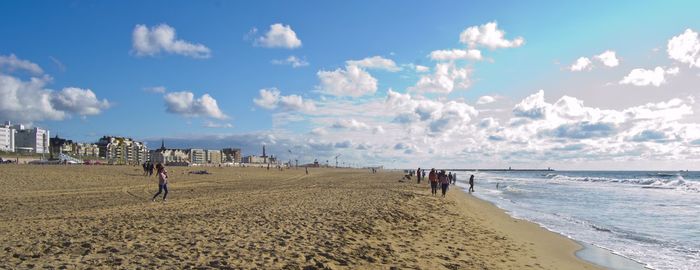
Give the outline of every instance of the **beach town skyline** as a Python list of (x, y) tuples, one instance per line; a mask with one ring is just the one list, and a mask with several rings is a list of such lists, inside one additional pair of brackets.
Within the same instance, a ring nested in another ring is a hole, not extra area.
[(287, 1), (141, 0), (0, 1), (0, 177), (0, 269), (161, 269), (560, 269), (669, 270), (700, 269), (700, 88), (700, 1), (398, 1)]
[[(474, 2), (417, 3), (395, 10), (396, 1), (377, 3), (367, 10), (363, 4), (314, 3), (316, 13), (294, 3), (265, 2), (260, 4), (212, 2), (164, 5), (154, 0), (133, 11), (129, 3), (96, 2), (89, 5), (72, 5), (67, 2), (45, 3), (39, 10), (30, 2), (0, 4), (11, 15), (1, 18), (0, 34), (8, 37), (0, 46), (0, 119), (45, 128), (75, 141), (88, 142), (106, 134), (130, 137), (156, 147), (163, 138), (173, 147), (219, 149), (233, 145), (250, 152), (264, 144), (278, 152), (280, 160), (290, 160), (289, 152), (328, 161), (339, 154), (349, 163), (412, 169), (422, 160), (436, 160), (436, 166), (459, 168), (549, 167), (566, 170), (700, 170), (700, 107), (696, 85), (700, 77), (700, 23), (688, 7), (698, 5), (691, 1), (638, 5), (634, 2), (544, 3), (507, 2), (506, 9)], [(34, 46), (44, 40), (52, 40), (52, 46)], [(27, 22), (29, 13), (42, 19)], [(536, 16), (541, 11), (553, 16)], [(578, 12), (589, 9), (594, 15)], [(120, 16), (104, 17), (106, 12)]]

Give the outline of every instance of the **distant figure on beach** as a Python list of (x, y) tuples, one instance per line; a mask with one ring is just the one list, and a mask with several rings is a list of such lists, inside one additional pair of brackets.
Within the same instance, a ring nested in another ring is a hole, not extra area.
[(424, 179), (426, 175), (426, 174), (425, 170), (423, 170), (421, 171), (422, 175), (423, 180)]
[(145, 162), (142, 165), (143, 170), (144, 174), (144, 176), (148, 176), (148, 166), (147, 164), (149, 163)]
[(308, 167), (305, 167), (306, 176), (307, 175), (309, 174), (308, 169)]
[(438, 177), (434, 168), (430, 170), (429, 176), (429, 178), (431, 189), (432, 196), (437, 194), (437, 191)]
[(417, 183), (420, 184), (421, 180), (421, 168), (419, 167), (416, 172), (417, 179)]
[(149, 162), (147, 166), (148, 171), (148, 175), (151, 176), (153, 175), (154, 169), (154, 164), (153, 164)]
[(445, 197), (447, 191), (450, 184), (451, 179), (451, 174), (447, 175), (446, 176), (444, 169), (442, 172), (441, 170), (440, 181), (442, 193), (442, 197)]
[(474, 192), (474, 177), (473, 173), (470, 177), (469, 182), (469, 192)]
[(458, 174), (454, 173), (453, 172), (452, 177), (453, 175), (452, 184), (456, 184), (457, 180), (457, 175)]
[(450, 171), (448, 174), (448, 184), (451, 184), (453, 180), (453, 175)]
[(155, 167), (156, 167), (159, 181), (159, 189), (157, 193), (153, 196), (152, 201), (156, 201), (157, 196), (161, 194), (164, 190), (163, 201), (164, 201), (168, 200), (166, 198), (168, 194), (168, 190), (167, 186), (168, 180), (168, 175), (166, 170), (162, 164), (158, 163)]

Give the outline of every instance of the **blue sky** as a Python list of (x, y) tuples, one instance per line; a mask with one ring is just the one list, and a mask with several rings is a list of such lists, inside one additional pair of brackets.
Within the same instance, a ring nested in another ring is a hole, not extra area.
[[(349, 163), (414, 166), (422, 159), (436, 159), (443, 165), (499, 167), (515, 164), (526, 168), (542, 164), (573, 169), (607, 167), (612, 160), (617, 168), (698, 168), (700, 135), (697, 99), (700, 65), (692, 34), (700, 30), (697, 2), (586, 1), (581, 3), (505, 1), (485, 3), (458, 1), (262, 1), (251, 3), (228, 1), (20, 1), (0, 3), (5, 15), (0, 18), (0, 93), (5, 102), (0, 102), (0, 118), (49, 128), (55, 134), (80, 141), (93, 141), (105, 134), (128, 136), (154, 143), (163, 137), (180, 147), (242, 147), (250, 153), (264, 142), (285, 158), (324, 159), (342, 153)], [(485, 31), (490, 23), (502, 35), (499, 40), (461, 41), (460, 36), (469, 28)], [(440, 50), (479, 51), (479, 58), (435, 59), (430, 53)], [(674, 49), (686, 58), (671, 57), (670, 40), (679, 35), (688, 46)], [(154, 33), (167, 28), (175, 32), (174, 39), (164, 42), (157, 40)], [(595, 56), (611, 50), (617, 64), (605, 63)], [(266, 40), (275, 24), (281, 29), (279, 40)], [(571, 66), (583, 56), (591, 63), (574, 70)], [(608, 127), (610, 132), (588, 132), (590, 127)], [(141, 44), (136, 36), (140, 26), (146, 38)], [(197, 102), (205, 94), (217, 104)], [(30, 96), (45, 96), (45, 103), (34, 101)], [(284, 61), (294, 56), (298, 67)], [(261, 88), (273, 96), (262, 98)], [(448, 74), (438, 74), (440, 64)], [(32, 63), (41, 70), (27, 68)], [(185, 100), (190, 92), (194, 100)]]

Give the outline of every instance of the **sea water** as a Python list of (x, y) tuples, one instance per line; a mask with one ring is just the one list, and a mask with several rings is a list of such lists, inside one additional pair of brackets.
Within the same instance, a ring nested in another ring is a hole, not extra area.
[(617, 171), (501, 171), (497, 172), (458, 172), (458, 186), (466, 190), (469, 175), (475, 174), (475, 196), (493, 203), (514, 217), (535, 222), (548, 229), (578, 241), (610, 250), (614, 253), (639, 262), (651, 269), (700, 269), (700, 172)]

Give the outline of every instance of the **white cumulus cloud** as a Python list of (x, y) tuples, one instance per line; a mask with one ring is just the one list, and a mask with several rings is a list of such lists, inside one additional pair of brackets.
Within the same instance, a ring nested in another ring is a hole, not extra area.
[(167, 112), (187, 116), (197, 117), (195, 116), (208, 117), (218, 119), (224, 119), (228, 118), (219, 108), (216, 100), (208, 94), (205, 94), (195, 100), (193, 92), (184, 91), (179, 92), (174, 92), (164, 95), (164, 98)]
[(157, 55), (163, 52), (198, 58), (207, 58), (211, 57), (211, 50), (203, 44), (198, 44), (179, 39), (176, 39), (176, 32), (174, 28), (166, 24), (161, 24), (150, 28), (140, 24), (135, 26), (132, 35), (132, 44), (133, 52), (138, 56), (152, 56)]
[(53, 92), (51, 96), (51, 101), (55, 109), (66, 112), (75, 113), (81, 115), (96, 115), (101, 113), (101, 111), (110, 107), (110, 103), (105, 99), (99, 100), (92, 90), (72, 87), (69, 87), (57, 92)]
[(270, 109), (270, 110), (279, 108), (283, 110), (290, 111), (299, 111), (308, 112), (316, 110), (315, 104), (309, 100), (305, 100), (300, 96), (296, 95), (292, 95), (282, 96), (279, 90), (275, 88), (271, 88), (269, 89), (261, 89), (259, 92), (259, 98), (254, 99), (254, 103), (259, 106), (266, 109)]
[(322, 70), (317, 73), (320, 83), (316, 88), (322, 93), (337, 96), (346, 96), (357, 97), (375, 93), (377, 89), (377, 80), (366, 71), (359, 67), (354, 65), (349, 65), (342, 69), (337, 69), (334, 71), (324, 71)]
[(480, 50), (472, 49), (465, 50), (457, 49), (450, 50), (435, 50), (430, 53), (431, 60), (442, 61), (467, 60), (482, 60), (483, 58)]
[(586, 57), (580, 57), (568, 68), (572, 71), (576, 71), (589, 70), (592, 68), (592, 63), (590, 59)]
[(436, 101), (428, 99), (412, 97), (410, 94), (403, 94), (389, 89), (385, 102), (390, 109), (395, 114), (394, 122), (406, 125), (416, 129), (423, 130), (430, 136), (437, 136), (448, 135), (455, 131), (466, 126), (472, 119), (478, 115), (478, 111), (473, 107), (463, 102), (450, 100), (451, 101)]
[(233, 125), (230, 123), (218, 123), (211, 121), (206, 121), (203, 125), (203, 127), (210, 128), (233, 128)]
[(529, 96), (524, 99), (519, 103), (514, 106), (513, 112), (515, 116), (528, 118), (535, 119), (542, 119), (546, 117), (547, 110), (550, 105), (544, 101), (544, 90), (539, 90), (538, 92)]
[(448, 94), (457, 89), (467, 89), (471, 84), (470, 76), (471, 70), (467, 68), (460, 68), (451, 62), (449, 63), (440, 63), (436, 64), (433, 74), (423, 75), (416, 84), (415, 86), (409, 88), (410, 91), (424, 93), (431, 93)]
[(369, 57), (359, 60), (349, 60), (345, 62), (349, 66), (356, 66), (369, 69), (381, 69), (393, 72), (399, 71), (400, 69), (393, 60), (381, 57), (382, 56), (372, 56), (374, 57)]
[(619, 61), (617, 57), (616, 56), (616, 51), (607, 50), (599, 55), (593, 56), (598, 60), (606, 66), (609, 67), (614, 67), (619, 65)]
[(418, 72), (423, 73), (421, 72), (426, 72), (430, 71), (430, 68), (426, 66), (420, 65), (415, 65), (415, 71)]
[(302, 67), (308, 66), (309, 64), (306, 60), (302, 59), (299, 58), (293, 55), (290, 56), (283, 60), (272, 60), (272, 64), (279, 65), (289, 65), (293, 67), (293, 68)]
[(259, 37), (255, 40), (255, 44), (263, 47), (272, 48), (282, 48), (293, 49), (298, 48), (302, 46), (302, 41), (297, 37), (296, 33), (292, 29), (290, 25), (284, 25), (280, 23), (270, 25), (269, 31), (263, 36)]
[(629, 74), (622, 79), (619, 83), (622, 84), (630, 84), (638, 86), (643, 86), (652, 85), (657, 87), (662, 84), (666, 83), (666, 75), (675, 75), (679, 72), (679, 68), (673, 68), (665, 69), (661, 67), (656, 67), (654, 70), (650, 70), (639, 68), (631, 70)]
[[(592, 57), (603, 65), (609, 67), (615, 67), (619, 65), (619, 60), (616, 55), (616, 52), (611, 50), (607, 50), (597, 55), (595, 55)], [(586, 57), (580, 57), (571, 65), (567, 68), (571, 71), (575, 71), (590, 70), (594, 68), (593, 63), (590, 58)]]
[(384, 128), (381, 126), (375, 126), (372, 130), (373, 134), (384, 134), (385, 132)]
[(492, 96), (484, 95), (486, 96), (482, 96), (477, 100), (476, 104), (480, 105), (492, 103), (496, 101), (496, 98)]
[(700, 38), (698, 38), (698, 33), (690, 29), (686, 29), (683, 33), (670, 39), (667, 44), (667, 51), (669, 58), (687, 64), (691, 67), (700, 67)]
[(60, 91), (56, 91), (45, 88), (51, 79), (47, 76), (43, 76), (39, 78), (33, 77), (27, 81), (12, 76), (0, 74), (0, 114), (0, 118), (14, 121), (27, 122), (46, 120), (62, 120), (71, 115), (76, 114), (84, 116), (95, 115), (110, 107), (110, 103), (105, 99), (99, 100), (92, 90), (72, 87), (64, 88)]
[[(49, 75), (44, 74), (40, 66), (30, 61), (17, 58), (14, 54), (7, 56), (0, 56), (0, 94), (0, 119), (21, 122), (29, 122), (47, 120), (62, 120), (74, 114), (85, 116), (96, 115), (109, 108), (111, 104), (105, 99), (100, 100), (91, 89), (84, 89), (76, 87), (67, 87), (57, 91), (48, 89), (47, 85), (51, 83), (52, 79)], [(25, 80), (2, 72), (13, 72), (17, 70), (25, 70), (30, 72), (33, 76)]]
[(0, 55), (0, 71), (4, 70), (8, 72), (13, 72), (17, 70), (25, 70), (30, 72), (36, 75), (40, 75), (44, 73), (40, 66), (30, 61), (17, 58), (13, 53), (8, 56)]
[(492, 49), (505, 48), (511, 48), (518, 47), (524, 44), (524, 38), (518, 37), (512, 40), (505, 39), (505, 31), (498, 29), (497, 22), (493, 21), (482, 25), (469, 27), (460, 34), (460, 42), (467, 45), (471, 48), (482, 46)]
[(358, 121), (355, 119), (341, 119), (332, 124), (331, 128), (340, 129), (361, 130), (365, 130), (369, 129), (369, 125), (363, 122)]

